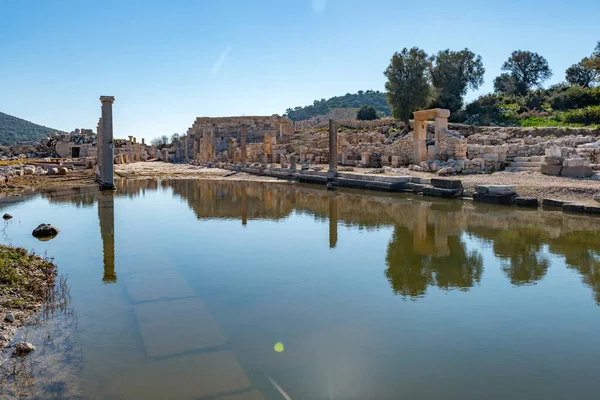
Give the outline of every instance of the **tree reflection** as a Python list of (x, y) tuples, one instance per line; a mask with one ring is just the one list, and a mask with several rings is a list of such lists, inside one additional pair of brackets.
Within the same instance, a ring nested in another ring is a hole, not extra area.
[[(429, 286), (435, 286), (447, 290), (457, 289), (466, 291), (480, 281), (483, 270), (482, 256), (476, 252), (468, 252), (460, 237), (455, 235), (447, 237), (448, 251), (440, 256), (436, 255), (435, 238), (436, 233), (433, 226), (426, 226), (426, 235), (420, 237), (431, 245), (424, 247), (419, 238), (420, 234), (415, 235), (415, 231), (405, 227), (396, 226), (388, 248), (386, 259), (387, 268), (385, 274), (391, 285), (394, 293), (407, 297), (422, 297)], [(429, 251), (425, 255), (421, 250), (428, 247)]]
[(502, 230), (495, 237), (493, 248), (496, 256), (509, 262), (503, 268), (503, 270), (513, 285), (526, 285), (535, 284), (546, 275), (549, 265), (549, 260), (541, 254), (543, 243), (543, 233), (541, 230), (530, 228), (532, 229), (508, 230)]

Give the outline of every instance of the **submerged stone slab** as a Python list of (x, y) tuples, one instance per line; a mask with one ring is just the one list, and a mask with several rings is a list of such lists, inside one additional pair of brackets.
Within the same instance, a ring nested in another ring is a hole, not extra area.
[(133, 302), (154, 301), (163, 299), (174, 299), (195, 296), (195, 292), (179, 272), (175, 270), (160, 270), (158, 271), (148, 272), (129, 275), (124, 277), (126, 289)]
[[(259, 392), (253, 391), (250, 381), (231, 351), (222, 350), (217, 352), (189, 355), (161, 360), (152, 360), (145, 364), (133, 366), (117, 375), (115, 379), (109, 383), (108, 393), (116, 398), (153, 400), (174, 399), (193, 399), (212, 398), (236, 400), (240, 399), (259, 400), (264, 398)], [(236, 396), (230, 394), (244, 391)]]
[(462, 188), (458, 189), (450, 189), (435, 187), (424, 187), (422, 191), (423, 195), (427, 196), (445, 198), (450, 198), (459, 197), (463, 192)]
[(462, 189), (462, 181), (457, 179), (449, 179), (431, 178), (431, 184), (434, 188), (451, 189)]
[(514, 194), (516, 193), (516, 186), (514, 185), (490, 185), (489, 184), (488, 189), (489, 194), (505, 195)]
[(533, 197), (519, 197), (515, 198), (515, 203), (517, 206), (526, 207), (532, 207), (537, 208), (538, 206), (538, 199)]
[(564, 203), (562, 209), (566, 212), (579, 213), (583, 213), (584, 211), (584, 205), (577, 204), (571, 203)]
[(148, 357), (156, 357), (182, 354), (187, 352), (220, 346), (226, 343), (226, 339), (223, 335), (218, 325), (199, 298), (190, 298), (177, 300), (142, 303), (134, 306), (134, 310), (145, 351)]

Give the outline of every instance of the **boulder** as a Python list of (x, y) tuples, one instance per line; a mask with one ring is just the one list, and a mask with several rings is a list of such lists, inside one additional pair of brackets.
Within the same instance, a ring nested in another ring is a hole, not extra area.
[(564, 160), (560, 157), (548, 156), (546, 156), (544, 160), (546, 164), (553, 165), (562, 165)]
[(65, 167), (61, 167), (57, 168), (57, 171), (58, 175), (66, 175), (68, 173), (68, 169)]
[(32, 234), (34, 237), (43, 238), (53, 237), (56, 236), (59, 232), (59, 230), (55, 227), (49, 224), (40, 224), (38, 227), (33, 230)]
[(12, 215), (11, 215), (7, 213), (6, 212), (3, 216), (4, 221), (5, 220), (8, 220), (13, 218)]
[(20, 356), (26, 355), (35, 350), (35, 346), (32, 344), (28, 342), (17, 342), (15, 348), (16, 346), (16, 354)]
[(10, 322), (11, 323), (15, 321), (15, 318), (13, 314), (9, 313), (7, 314), (6, 315), (4, 319), (6, 322)]

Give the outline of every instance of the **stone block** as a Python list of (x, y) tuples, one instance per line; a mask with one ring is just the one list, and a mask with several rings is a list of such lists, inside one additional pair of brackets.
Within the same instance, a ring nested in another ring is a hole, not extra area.
[(515, 198), (515, 203), (517, 206), (526, 207), (532, 207), (537, 208), (538, 206), (538, 199), (533, 197), (519, 197)]
[(584, 206), (584, 213), (589, 214), (591, 214), (600, 215), (600, 206), (586, 206), (588, 205)]
[(436, 188), (449, 189), (462, 189), (462, 184), (461, 180), (455, 179), (449, 179), (431, 178), (431, 185)]
[(562, 171), (561, 169), (560, 175), (566, 177), (588, 177), (593, 175), (593, 169), (589, 166), (563, 166)]
[(515, 194), (516, 192), (516, 186), (514, 185), (489, 185), (488, 188), (489, 194), (504, 195)]
[(596, 201), (600, 203), (600, 193), (596, 193), (593, 198)]
[(561, 157), (547, 156), (544, 158), (544, 162), (547, 164), (554, 165), (562, 165), (563, 161), (564, 161)]
[(423, 195), (435, 197), (446, 198), (452, 198), (461, 196), (463, 191), (462, 187), (457, 189), (455, 188), (451, 188), (429, 187), (424, 187), (422, 191)]
[(559, 176), (561, 173), (562, 169), (562, 165), (546, 164), (542, 164), (541, 167), (541, 173), (546, 175)]
[(476, 186), (475, 191), (476, 189), (476, 193), (481, 194), (486, 194), (490, 191), (489, 190), (488, 186), (480, 185), (478, 186)]
[(484, 203), (493, 204), (512, 205), (517, 194), (489, 194), (491, 193), (485, 194), (480, 194), (476, 193), (473, 197), (474, 201)]
[(544, 198), (546, 199), (542, 199), (542, 205), (546, 207), (555, 207), (562, 208), (564, 204), (569, 203), (566, 201), (555, 199)]

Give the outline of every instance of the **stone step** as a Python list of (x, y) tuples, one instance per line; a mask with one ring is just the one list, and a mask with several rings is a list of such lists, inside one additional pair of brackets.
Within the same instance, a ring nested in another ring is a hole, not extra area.
[(510, 165), (510, 167), (536, 167), (541, 168), (541, 162), (512, 162)]
[(544, 156), (533, 156), (529, 157), (515, 157), (514, 156), (513, 161), (518, 162), (542, 162), (544, 158)]
[(540, 167), (508, 167), (503, 171), (508, 172), (514, 172), (533, 171), (540, 171)]

